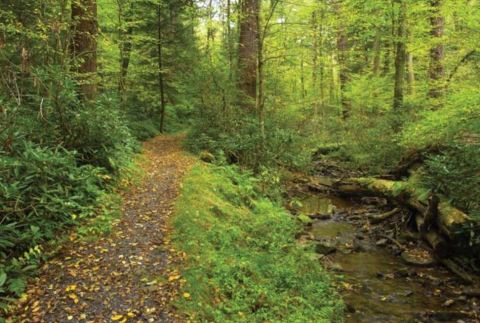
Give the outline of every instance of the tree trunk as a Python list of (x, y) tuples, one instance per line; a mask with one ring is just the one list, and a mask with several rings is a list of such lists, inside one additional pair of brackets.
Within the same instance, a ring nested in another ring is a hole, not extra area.
[[(133, 44), (132, 43), (133, 28), (130, 19), (125, 18), (130, 16), (133, 13), (126, 14), (122, 1), (118, 1), (119, 17), (119, 24), (120, 46), (120, 66), (119, 89), (119, 94), (121, 102), (124, 103), (126, 96), (126, 80), (130, 63), (131, 53)], [(134, 3), (132, 3), (130, 8), (132, 9)]]
[(72, 55), (76, 65), (76, 70), (80, 91), (84, 99), (89, 100), (95, 99), (97, 92), (96, 71), (97, 73), (97, 35), (98, 31), (97, 20), (97, 7), (96, 0), (74, 0), (71, 5), (72, 13), (72, 29), (73, 33), (72, 46)]
[(163, 69), (163, 46), (162, 23), (162, 13), (161, 2), (157, 6), (157, 26), (158, 40), (157, 38), (158, 44), (158, 53), (157, 51), (158, 57), (158, 83), (160, 95), (160, 132), (164, 132), (164, 126), (166, 105), (165, 98), (164, 80)]
[(231, 0), (227, 0), (227, 9), (226, 7), (227, 15), (227, 20), (226, 25), (227, 33), (226, 38), (228, 55), (229, 69), (229, 80), (231, 81), (233, 78), (233, 51), (232, 38), (231, 17)]
[(430, 0), (432, 12), (431, 21), (431, 33), (434, 43), (434, 44), (430, 51), (430, 64), (429, 73), (430, 81), (429, 98), (436, 100), (434, 104), (437, 108), (441, 103), (441, 98), (443, 94), (443, 86), (444, 68), (443, 64), (444, 54), (444, 46), (442, 43), (442, 38), (444, 35), (445, 18), (441, 14), (442, 0)]
[(409, 91), (411, 95), (415, 97), (416, 95), (416, 87), (415, 82), (416, 84), (414, 65), (414, 58), (412, 53), (408, 53), (407, 55), (408, 59), (407, 58), (408, 70), (408, 79)]
[(406, 46), (405, 42), (406, 30), (406, 4), (405, 0), (397, 0), (400, 6), (399, 13), (396, 40), (395, 70), (395, 77), (394, 96), (393, 109), (399, 109), (403, 107), (404, 95), (405, 64), (406, 62)]
[(338, 63), (339, 69), (340, 94), (340, 98), (342, 117), (345, 121), (349, 115), (349, 104), (346, 98), (345, 91), (348, 80), (347, 61), (348, 40), (343, 26), (340, 26), (338, 31), (337, 38)]
[(373, 74), (378, 76), (380, 68), (381, 52), (381, 33), (380, 26), (377, 31), (375, 36), (373, 49), (374, 53), (373, 68)]
[(318, 100), (316, 96), (317, 92), (318, 72), (318, 49), (319, 35), (318, 30), (317, 15), (315, 10), (312, 14), (312, 26), (313, 34), (312, 57), (312, 92), (315, 97), (313, 103), (313, 115), (315, 119), (318, 115), (318, 108), (319, 104)]
[(257, 67), (259, 39), (259, 0), (243, 0), (241, 5), (240, 24), (239, 59), (239, 86), (246, 98), (242, 102), (246, 108), (253, 109), (257, 93)]

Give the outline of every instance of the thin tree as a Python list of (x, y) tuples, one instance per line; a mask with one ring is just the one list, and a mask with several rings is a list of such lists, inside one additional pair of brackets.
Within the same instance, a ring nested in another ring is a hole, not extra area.
[(166, 110), (165, 91), (164, 85), (163, 64), (163, 46), (162, 23), (162, 3), (159, 1), (157, 5), (157, 48), (158, 70), (158, 83), (160, 95), (160, 133), (164, 131), (165, 114)]
[(434, 104), (437, 108), (441, 103), (441, 98), (443, 94), (443, 86), (442, 82), (445, 73), (443, 64), (444, 54), (444, 46), (442, 42), (442, 39), (444, 35), (445, 19), (441, 14), (442, 0), (430, 0), (432, 14), (430, 19), (431, 23), (431, 34), (434, 44), (430, 51), (430, 60), (429, 77), (430, 81), (429, 98), (436, 100)]
[(404, 85), (406, 62), (406, 10), (407, 8), (405, 0), (395, 0), (399, 5), (399, 11), (397, 27), (396, 42), (395, 69), (395, 75), (394, 96), (393, 109), (399, 109), (403, 107), (404, 99)]
[(120, 67), (119, 84), (118, 86), (120, 99), (122, 103), (125, 101), (126, 93), (126, 81), (129, 67), (130, 63), (131, 55), (133, 45), (132, 41), (133, 31), (133, 25), (131, 20), (131, 16), (133, 13), (133, 2), (130, 3), (130, 8), (128, 11), (125, 7), (128, 1), (122, 0), (117, 0), (118, 9), (119, 29), (119, 34), (120, 42), (119, 46), (120, 52)]

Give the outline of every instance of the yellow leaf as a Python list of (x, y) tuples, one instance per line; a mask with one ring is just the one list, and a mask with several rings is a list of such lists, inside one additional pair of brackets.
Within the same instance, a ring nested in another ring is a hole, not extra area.
[(76, 295), (72, 293), (73, 294), (69, 294), (68, 296), (76, 305), (79, 301), (77, 295)]
[(119, 315), (121, 314), (117, 315), (112, 315), (111, 320), (114, 321), (120, 321), (123, 317), (123, 315)]
[(73, 316), (69, 315), (68, 317), (67, 315), (67, 320), (70, 320), (68, 321), (73, 320)]
[(66, 292), (75, 291), (77, 287), (76, 285), (69, 285), (65, 290)]
[(187, 299), (191, 298), (191, 296), (188, 292), (184, 292), (186, 293), (183, 293), (183, 297)]
[(128, 312), (127, 315), (128, 317), (132, 318), (136, 316), (136, 314), (132, 312)]
[(170, 281), (170, 282), (178, 280), (181, 276), (179, 275), (171, 275), (173, 276), (169, 276), (168, 281)]

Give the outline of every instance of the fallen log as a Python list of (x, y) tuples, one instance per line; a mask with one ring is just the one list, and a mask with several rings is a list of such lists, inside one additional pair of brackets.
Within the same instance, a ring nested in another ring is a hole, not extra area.
[(371, 224), (377, 224), (382, 222), (390, 218), (400, 212), (400, 210), (399, 208), (395, 208), (395, 209), (385, 213), (377, 215), (378, 214), (368, 216), (368, 218)]
[(473, 284), (474, 280), (472, 276), (469, 274), (460, 266), (454, 261), (451, 259), (446, 258), (448, 259), (440, 259), (440, 262), (452, 272), (456, 274), (465, 284)]
[[(442, 258), (450, 256), (453, 252), (453, 249), (450, 243), (440, 234), (436, 231), (431, 230), (422, 234), (421, 233), (422, 238), (429, 244), (433, 251), (436, 256)], [(424, 217), (420, 214), (415, 216), (417, 228), (418, 228), (420, 232), (420, 228), (424, 227)]]
[[(427, 212), (429, 203), (428, 200), (429, 195), (405, 181), (395, 181), (373, 178), (350, 178), (352, 179), (342, 180), (334, 183), (334, 188), (340, 193), (346, 195), (366, 195), (370, 194), (383, 196), (396, 201), (397, 203), (405, 205), (417, 211), (423, 215)], [(438, 213), (436, 216), (435, 223), (442, 233), (446, 235), (449, 239), (454, 240), (461, 238), (463, 228), (474, 221), (471, 218), (460, 210), (455, 208), (449, 204), (446, 197), (438, 195), (439, 200), (438, 205)]]
[(438, 154), (442, 151), (442, 146), (433, 145), (420, 149), (414, 149), (409, 151), (402, 157), (400, 161), (391, 173), (395, 178), (400, 179), (403, 177), (408, 177), (409, 173), (414, 169), (416, 165), (421, 165), (428, 156)]

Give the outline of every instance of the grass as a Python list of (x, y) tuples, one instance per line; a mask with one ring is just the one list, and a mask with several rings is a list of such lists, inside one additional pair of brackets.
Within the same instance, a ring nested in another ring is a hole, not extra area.
[(183, 193), (176, 205), (176, 215), (173, 220), (173, 241), (176, 249), (188, 255), (183, 265), (182, 275), (186, 282), (177, 305), (180, 311), (187, 314), (191, 321), (236, 322), (335, 322), (342, 321), (343, 306), (340, 298), (331, 286), (332, 280), (316, 259), (313, 249), (297, 244), (295, 237), (301, 228), (300, 224), (281, 207), (264, 198), (258, 190), (256, 180), (248, 174), (242, 174), (234, 167), (196, 165), (184, 182)]

